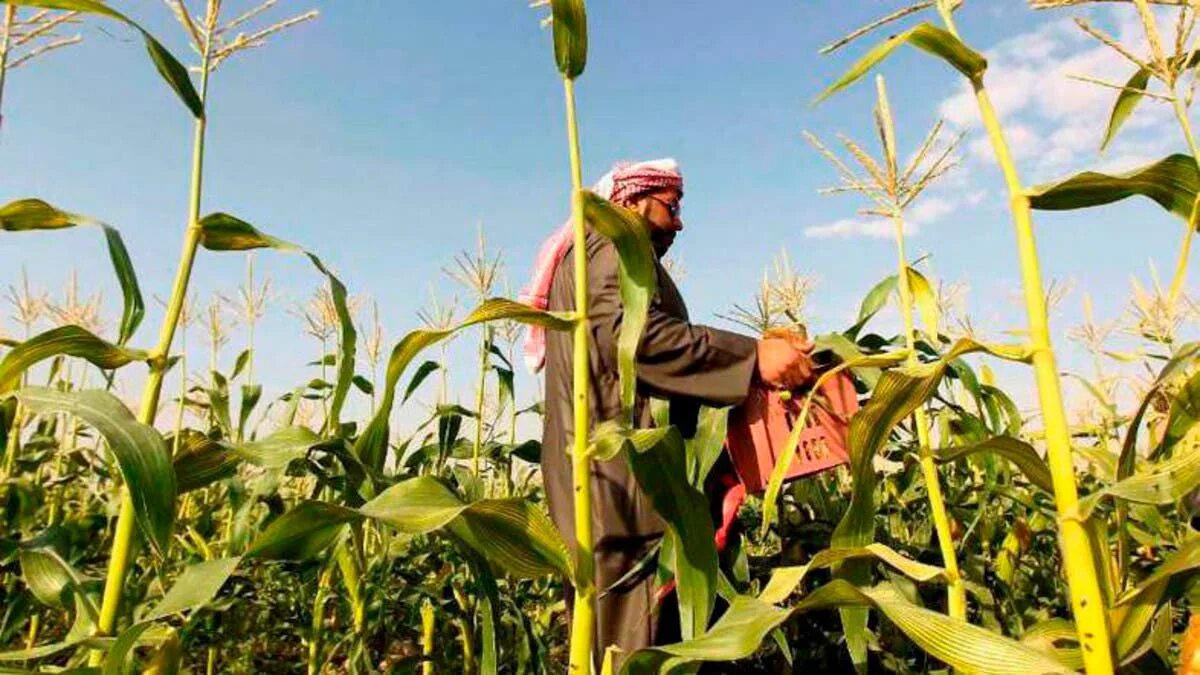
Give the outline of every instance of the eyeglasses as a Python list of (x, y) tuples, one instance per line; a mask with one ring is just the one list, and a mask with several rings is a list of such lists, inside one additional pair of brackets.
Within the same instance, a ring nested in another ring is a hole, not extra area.
[(653, 195), (646, 195), (646, 197), (659, 203), (665, 208), (673, 219), (677, 219), (681, 216), (682, 206), (679, 201), (675, 200), (669, 202)]

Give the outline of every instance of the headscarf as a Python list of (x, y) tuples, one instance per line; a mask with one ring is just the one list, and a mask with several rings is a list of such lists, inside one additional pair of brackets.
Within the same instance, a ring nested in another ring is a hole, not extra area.
[[(639, 196), (648, 192), (671, 188), (683, 190), (683, 179), (677, 162), (672, 157), (636, 163), (618, 163), (593, 186), (592, 191), (599, 196), (622, 205), (630, 203)], [(548, 307), (550, 287), (557, 269), (574, 240), (573, 223), (568, 219), (539, 248), (530, 283), (523, 289), (519, 297), (520, 302), (544, 311)], [(546, 347), (545, 327), (529, 325), (523, 350), (525, 363), (532, 373), (537, 373), (544, 367)]]

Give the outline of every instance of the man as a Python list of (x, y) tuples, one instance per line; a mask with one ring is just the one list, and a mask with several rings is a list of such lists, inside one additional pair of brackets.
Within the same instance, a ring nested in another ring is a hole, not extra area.
[[(637, 358), (638, 398), (634, 415), (639, 427), (653, 426), (647, 397), (665, 398), (671, 402), (671, 422), (689, 435), (694, 430), (699, 404), (721, 406), (741, 403), (753, 384), (789, 388), (807, 380), (812, 372), (808, 352), (783, 339), (762, 340), (691, 323), (683, 299), (668, 273), (658, 263), (658, 292), (652, 302)], [(637, 483), (623, 457), (592, 465), (592, 493), (597, 587), (601, 592), (626, 575), (663, 534), (664, 524)], [(574, 545), (573, 494), (571, 459), (573, 428), (572, 333), (532, 331), (526, 345), (526, 361), (536, 369), (545, 363), (545, 409), (542, 463), (544, 484), (552, 518), (568, 543)], [(617, 340), (623, 314), (618, 284), (618, 255), (610, 240), (588, 228), (587, 239), (590, 339), (590, 418), (594, 424), (620, 416)], [(617, 166), (594, 188), (597, 193), (644, 216), (657, 257), (664, 256), (684, 226), (681, 219), (682, 177), (673, 159)], [(597, 600), (596, 658), (611, 644), (626, 652), (654, 644), (660, 628), (652, 617), (654, 595), (653, 574)], [(573, 243), (569, 224), (560, 229), (542, 248), (532, 283), (522, 300), (553, 311), (575, 310)]]

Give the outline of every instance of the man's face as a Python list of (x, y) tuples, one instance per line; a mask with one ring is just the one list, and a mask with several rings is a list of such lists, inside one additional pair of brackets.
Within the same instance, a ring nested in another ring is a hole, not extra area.
[(634, 203), (634, 209), (645, 217), (650, 227), (650, 237), (656, 253), (660, 258), (664, 256), (673, 243), (678, 232), (682, 231), (683, 223), (680, 216), (682, 192), (674, 188), (667, 188), (643, 195)]

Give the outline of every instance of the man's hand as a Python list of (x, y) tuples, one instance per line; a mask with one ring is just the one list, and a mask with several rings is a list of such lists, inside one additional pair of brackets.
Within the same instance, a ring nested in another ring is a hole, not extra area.
[(757, 367), (760, 380), (770, 386), (782, 389), (791, 389), (809, 381), (812, 376), (813, 366), (810, 356), (813, 346), (813, 342), (769, 337), (759, 341), (757, 347)]

